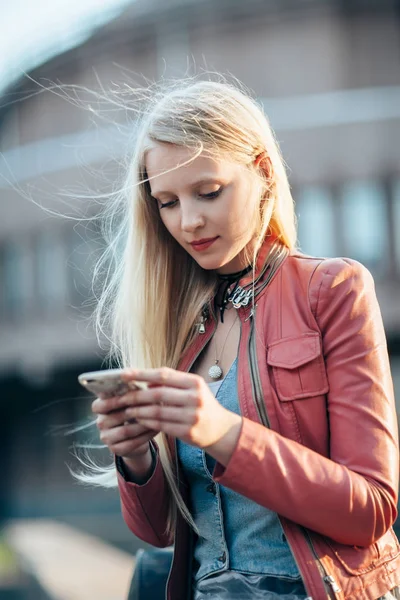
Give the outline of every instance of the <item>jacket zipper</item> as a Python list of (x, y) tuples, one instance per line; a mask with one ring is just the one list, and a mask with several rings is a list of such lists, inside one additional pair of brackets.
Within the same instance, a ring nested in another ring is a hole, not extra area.
[(333, 576), (329, 575), (326, 570), (323, 564), (320, 560), (316, 551), (308, 530), (304, 528), (302, 528), (306, 541), (317, 563), (321, 576), (323, 580), (329, 597), (335, 599), (337, 593), (341, 593), (341, 588), (337, 583)]
[[(252, 313), (251, 324), (251, 328), (249, 338), (249, 362), (252, 384), (253, 397), (261, 423), (265, 426), (270, 429), (270, 424), (264, 400), (256, 353), (255, 332), (255, 322), (257, 303)], [(329, 597), (334, 599), (341, 590), (334, 577), (328, 574), (315, 549), (308, 531), (304, 528), (302, 528), (305, 539), (315, 560), (323, 582)], [(289, 541), (287, 540), (288, 544), (294, 557), (294, 554)], [(300, 572), (299, 564), (297, 565)]]
[(260, 421), (263, 424), (268, 428), (271, 428), (269, 419), (267, 413), (265, 403), (263, 397), (261, 382), (256, 357), (256, 345), (254, 340), (255, 324), (255, 317), (257, 306), (256, 304), (253, 309), (251, 321), (251, 326), (248, 345), (249, 353), (249, 362), (253, 395)]

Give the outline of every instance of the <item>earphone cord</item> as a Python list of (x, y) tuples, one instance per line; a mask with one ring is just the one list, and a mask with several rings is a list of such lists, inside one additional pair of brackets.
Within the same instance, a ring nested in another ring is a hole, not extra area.
[(220, 360), (222, 357), (224, 349), (226, 345), (227, 340), (238, 318), (238, 314), (236, 312), (235, 318), (228, 332), (223, 345), (222, 349), (220, 353), (220, 357), (218, 359), (218, 356), (216, 344), (215, 345), (215, 364), (218, 364)]

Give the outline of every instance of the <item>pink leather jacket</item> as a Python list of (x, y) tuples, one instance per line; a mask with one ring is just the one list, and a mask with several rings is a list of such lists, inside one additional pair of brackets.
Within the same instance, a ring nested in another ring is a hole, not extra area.
[[(214, 473), (214, 480), (279, 513), (284, 531), (301, 573), (308, 593), (314, 600), (374, 600), (400, 583), (400, 547), (391, 527), (397, 515), (398, 471), (398, 432), (384, 330), (371, 275), (362, 265), (350, 259), (319, 259), (292, 253), (285, 258), (267, 287), (257, 296), (255, 316), (249, 318), (250, 306), (239, 310), (242, 330), (238, 358), (238, 388), (243, 424), (238, 444), (226, 468), (217, 463)], [(119, 486), (123, 513), (126, 523), (135, 535), (154, 546), (162, 547), (174, 543), (174, 559), (168, 585), (168, 599), (187, 600), (190, 596), (190, 557), (194, 534), (179, 514), (174, 538), (166, 536), (165, 531), (169, 492), (159, 459), (150, 479), (143, 486), (127, 482), (119, 475)], [(199, 334), (179, 367), (187, 371), (215, 331), (215, 319), (208, 319), (205, 334)], [(181, 482), (182, 495), (187, 500), (187, 488)]]

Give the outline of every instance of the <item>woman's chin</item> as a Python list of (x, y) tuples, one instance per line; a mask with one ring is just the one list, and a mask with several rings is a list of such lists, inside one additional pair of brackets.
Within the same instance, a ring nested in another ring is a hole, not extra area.
[(209, 271), (219, 271), (224, 265), (223, 261), (219, 260), (215, 257), (206, 257), (194, 256), (192, 255), (193, 258), (202, 269)]
[(225, 263), (226, 262), (217, 261), (195, 260), (201, 268), (207, 271), (214, 271), (221, 275), (233, 273), (240, 271), (243, 267), (239, 265), (238, 267), (234, 265), (229, 262)]
[(198, 252), (190, 253), (192, 257), (202, 269), (209, 271), (217, 271), (221, 274), (239, 271), (244, 268), (241, 261), (238, 256), (221, 256), (221, 253), (206, 251), (204, 253)]

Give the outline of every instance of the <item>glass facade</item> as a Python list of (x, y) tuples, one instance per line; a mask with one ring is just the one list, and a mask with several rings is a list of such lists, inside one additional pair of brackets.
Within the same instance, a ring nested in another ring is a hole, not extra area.
[(310, 255), (328, 257), (335, 256), (337, 249), (335, 230), (334, 200), (329, 189), (322, 187), (311, 186), (302, 189), (297, 196), (296, 206), (298, 219), (298, 233), (300, 245), (303, 252)]
[(360, 181), (346, 184), (342, 189), (341, 223), (344, 240), (344, 251), (348, 256), (357, 260), (373, 271), (375, 275), (386, 272), (389, 264), (388, 256), (390, 251), (388, 235), (389, 229), (388, 205), (384, 186), (375, 181)]

